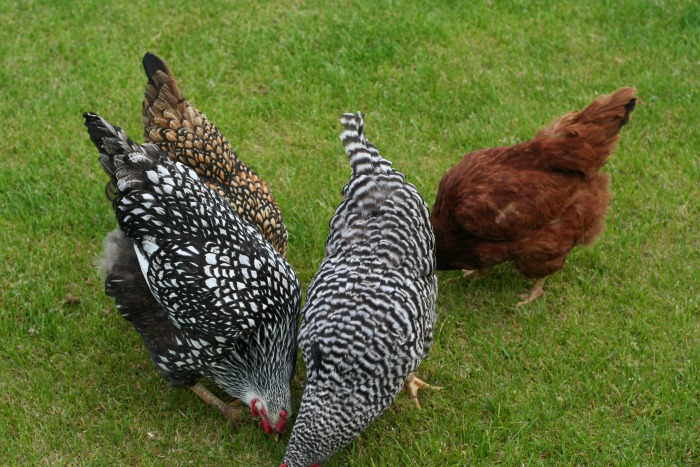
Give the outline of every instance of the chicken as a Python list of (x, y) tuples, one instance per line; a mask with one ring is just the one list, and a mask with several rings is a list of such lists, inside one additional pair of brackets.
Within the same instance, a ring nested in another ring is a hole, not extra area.
[(239, 159), (227, 140), (206, 116), (193, 107), (183, 96), (169, 68), (163, 60), (151, 53), (146, 53), (143, 58), (143, 66), (148, 79), (143, 104), (143, 121), (146, 141), (157, 145), (173, 159), (193, 168), (203, 182), (226, 198), (239, 215), (257, 227), (263, 235), (282, 255), (286, 254), (288, 235), (281, 212), (265, 182)]
[(415, 387), (419, 385), (411, 374), (429, 351), (436, 316), (435, 307), (437, 281), (434, 272), (434, 240), (427, 206), (414, 187), (379, 154), (376, 147), (367, 141), (364, 135), (362, 114), (344, 114), (341, 121), (345, 128), (341, 137), (352, 168), (352, 177), (343, 189), (344, 200), (337, 209), (330, 223), (330, 232), (326, 242), (326, 256), (309, 288), (298, 341), (307, 367), (307, 381), (299, 411), (282, 464), (286, 467), (318, 465), (351, 442), (393, 402), (406, 380)]
[(86, 124), (91, 139), (100, 152), (100, 161), (110, 180), (107, 188), (120, 229), (109, 234), (101, 266), (107, 275), (106, 290), (114, 294), (120, 310), (141, 335), (154, 363), (172, 386), (190, 388), (232, 420), (236, 420), (241, 412), (237, 408), (223, 403), (198, 382), (200, 377), (207, 377), (232, 396), (249, 405), (266, 432), (279, 436), (291, 411), (289, 385), (296, 362), (297, 321), (300, 308), (300, 285), (292, 268), (251, 223), (240, 218), (225, 199), (204, 184), (192, 169), (172, 160), (154, 144), (136, 145), (120, 130), (95, 114), (85, 113)]
[(431, 218), (436, 238), (437, 269), (463, 269), (467, 275), (484, 271), (497, 264), (512, 260), (519, 272), (536, 281), (529, 293), (521, 295), (520, 306), (541, 297), (545, 277), (561, 269), (571, 249), (578, 244), (592, 244), (604, 228), (604, 219), (611, 198), (609, 176), (600, 171), (618, 142), (620, 129), (627, 123), (636, 104), (635, 89), (625, 87), (598, 98), (581, 112), (569, 113), (538, 133), (533, 140), (512, 146), (478, 150), (470, 153), (446, 173), (440, 182)]
[[(148, 52), (143, 58), (143, 65), (148, 79), (143, 106), (143, 117), (146, 140), (159, 146), (169, 157), (193, 168), (203, 182), (223, 196), (240, 216), (255, 225), (263, 235), (283, 256), (286, 252), (288, 234), (280, 211), (267, 187), (257, 174), (240, 161), (225, 138), (211, 122), (184, 99), (167, 65), (157, 56)], [(157, 355), (157, 348), (167, 349), (177, 344), (173, 334), (173, 325), (158, 302), (152, 295), (141, 272), (132, 241), (118, 229), (108, 235), (105, 245), (103, 268), (106, 275), (105, 286), (106, 295), (113, 297), (122, 316), (134, 324), (152, 356)], [(225, 417), (234, 421), (238, 420), (239, 411), (227, 406), (198, 383), (193, 386), (174, 377), (172, 373), (165, 373), (172, 386), (188, 386), (206, 401), (219, 409)], [(250, 411), (265, 425), (265, 415), (257, 410), (254, 402)], [(171, 336), (168, 342), (161, 342), (164, 336)]]

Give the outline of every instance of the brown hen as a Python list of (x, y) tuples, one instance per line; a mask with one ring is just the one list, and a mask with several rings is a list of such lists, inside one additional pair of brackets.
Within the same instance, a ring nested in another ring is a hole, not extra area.
[(214, 124), (184, 98), (167, 64), (153, 53), (146, 53), (143, 58), (143, 65), (148, 79), (143, 106), (143, 120), (146, 141), (156, 144), (173, 159), (193, 168), (208, 186), (217, 191), (225, 198), (241, 217), (255, 225), (276, 250), (284, 256), (286, 252), (288, 234), (279, 208), (264, 181), (239, 159), (229, 143)]
[(533, 140), (512, 146), (477, 150), (468, 154), (442, 177), (431, 216), (436, 238), (437, 269), (464, 269), (466, 275), (482, 272), (499, 263), (513, 261), (517, 269), (528, 278), (536, 279), (535, 284), (518, 305), (528, 303), (540, 297), (545, 277), (562, 268), (570, 249), (579, 244), (591, 244), (604, 229), (604, 219), (611, 198), (609, 175), (599, 172), (618, 142), (620, 129), (627, 123), (636, 104), (635, 89), (626, 87), (598, 98), (581, 112), (569, 113), (538, 133)]

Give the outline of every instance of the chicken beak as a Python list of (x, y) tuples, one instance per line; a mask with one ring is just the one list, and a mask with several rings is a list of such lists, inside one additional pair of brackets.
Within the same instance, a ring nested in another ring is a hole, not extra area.
[(279, 442), (280, 440), (280, 433), (276, 432), (273, 434), (275, 441), (275, 442)]

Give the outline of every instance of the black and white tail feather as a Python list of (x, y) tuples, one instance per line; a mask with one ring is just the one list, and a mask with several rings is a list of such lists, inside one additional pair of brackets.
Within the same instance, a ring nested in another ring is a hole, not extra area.
[(381, 157), (376, 146), (368, 141), (364, 133), (364, 115), (358, 112), (357, 114), (344, 114), (341, 118), (341, 122), (345, 128), (345, 131), (339, 135), (349, 159), (352, 170), (354, 175), (367, 175), (380, 172), (385, 173), (392, 171), (391, 166), (391, 162)]
[(330, 222), (330, 232), (326, 242), (326, 256), (309, 288), (299, 339), (299, 343), (307, 368), (307, 382), (301, 406), (283, 462), (287, 467), (308, 466), (322, 462), (353, 440), (394, 401), (409, 373), (416, 369), (429, 350), (435, 320), (436, 278), (434, 274), (434, 239), (427, 206), (413, 185), (405, 180), (365, 137), (363, 114), (344, 114), (341, 119), (344, 129), (341, 138), (352, 169), (351, 179), (343, 188), (344, 198)]

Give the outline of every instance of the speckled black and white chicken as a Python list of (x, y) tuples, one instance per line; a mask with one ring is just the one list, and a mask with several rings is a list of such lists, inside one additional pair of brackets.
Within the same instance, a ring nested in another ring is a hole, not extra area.
[(100, 161), (110, 178), (107, 188), (120, 229), (109, 234), (101, 266), (107, 274), (106, 289), (114, 295), (121, 314), (132, 322), (141, 335), (154, 363), (172, 386), (190, 388), (230, 418), (236, 418), (239, 410), (223, 403), (197, 381), (201, 376), (207, 377), (232, 396), (251, 406), (253, 413), (262, 417), (261, 424), (266, 432), (279, 435), (291, 410), (289, 383), (294, 371), (296, 356), (297, 321), (300, 303), (300, 285), (292, 268), (251, 223), (241, 219), (224, 198), (203, 183), (192, 169), (171, 159), (154, 144), (136, 145), (123, 132), (95, 114), (84, 114), (90, 137), (100, 152)]
[(365, 139), (363, 115), (344, 114), (341, 121), (345, 129), (341, 137), (352, 168), (352, 177), (343, 189), (344, 200), (337, 209), (330, 223), (330, 231), (326, 244), (326, 256), (309, 288), (298, 341), (307, 367), (307, 381), (300, 408), (282, 464), (287, 467), (309, 466), (321, 463), (352, 441), (375, 419), (389, 407), (406, 382), (417, 402), (416, 389), (423, 383), (411, 375), (429, 351), (436, 316), (435, 307), (437, 281), (435, 276), (434, 239), (427, 206), (415, 188), (378, 153), (377, 148)]
[[(146, 140), (159, 146), (169, 157), (194, 169), (205, 184), (224, 196), (235, 212), (258, 228), (263, 235), (283, 256), (287, 251), (287, 231), (280, 211), (264, 181), (238, 158), (226, 139), (207, 117), (185, 100), (169, 68), (162, 59), (151, 53), (146, 53), (143, 58), (143, 66), (148, 79), (143, 106), (144, 131)], [(158, 302), (152, 295), (141, 272), (132, 241), (118, 229), (109, 235), (105, 246), (103, 268), (106, 276), (105, 292), (113, 297), (122, 316), (133, 323), (143, 339), (153, 358), (160, 349), (174, 345), (175, 341), (162, 342), (163, 337), (173, 333), (173, 325)], [(227, 418), (236, 419), (237, 412), (216, 398), (201, 385), (197, 384), (191, 388), (209, 403), (219, 408)], [(257, 410), (257, 403), (253, 401), (251, 409), (254, 416), (259, 416), (266, 431), (274, 431), (266, 420), (266, 414)], [(169, 379), (173, 385), (180, 386), (185, 383)]]

